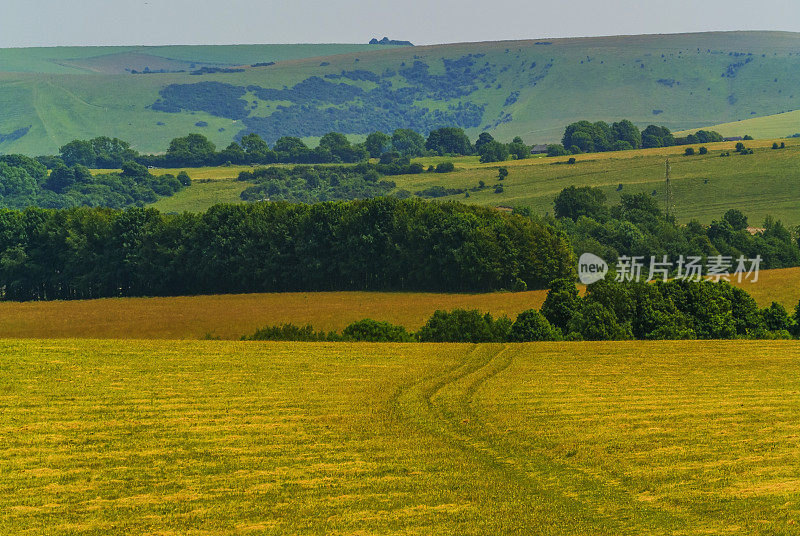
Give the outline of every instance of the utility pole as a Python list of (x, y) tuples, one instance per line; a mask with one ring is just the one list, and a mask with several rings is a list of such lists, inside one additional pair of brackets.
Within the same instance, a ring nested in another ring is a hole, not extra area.
[(666, 210), (665, 210), (667, 217), (673, 215), (674, 209), (674, 204), (672, 188), (670, 176), (670, 171), (671, 169), (669, 159), (667, 157), (665, 167), (666, 191)]

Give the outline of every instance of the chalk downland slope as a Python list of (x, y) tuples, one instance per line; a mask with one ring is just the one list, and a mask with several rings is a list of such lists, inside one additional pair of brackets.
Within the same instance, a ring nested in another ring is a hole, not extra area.
[[(331, 130), (359, 137), (371, 131), (408, 127), (423, 131), (443, 125), (458, 125), (474, 136), (484, 129), (507, 141), (517, 134), (530, 144), (559, 140), (565, 125), (578, 119), (609, 120), (628, 118), (641, 125), (656, 123), (680, 130), (796, 110), (800, 92), (800, 34), (775, 32), (706, 33), (466, 43), (413, 47), (388, 47), (376, 45), (258, 45), (218, 47), (185, 47), (0, 50), (0, 137), (0, 152), (51, 153), (70, 139), (109, 135), (129, 140), (142, 152), (164, 151), (170, 139), (198, 130), (222, 147), (246, 132), (258, 132), (270, 143), (283, 134), (313, 139)], [(143, 54), (155, 58), (152, 70), (170, 70), (186, 64), (224, 71), (193, 75), (189, 71), (135, 75), (124, 71), (146, 64)]]

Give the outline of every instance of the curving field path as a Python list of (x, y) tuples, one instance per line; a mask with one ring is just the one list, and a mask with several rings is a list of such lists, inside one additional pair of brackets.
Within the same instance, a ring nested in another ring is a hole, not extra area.
[(197, 341), (0, 340), (0, 534), (259, 534), (276, 535), (349, 534), (526, 535), (724, 534), (745, 535), (797, 534), (800, 520), (800, 343), (790, 341), (571, 343), (544, 343), (515, 345), (264, 343)]

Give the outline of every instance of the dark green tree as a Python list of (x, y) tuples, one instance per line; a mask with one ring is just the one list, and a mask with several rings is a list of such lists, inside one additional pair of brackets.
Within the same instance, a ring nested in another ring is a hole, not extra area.
[(423, 156), (425, 148), (425, 138), (415, 131), (410, 129), (396, 129), (392, 135), (392, 145), (393, 149), (403, 155), (412, 157)]
[(449, 154), (458, 155), (468, 155), (472, 153), (472, 146), (468, 137), (462, 128), (455, 127), (444, 127), (430, 131), (425, 146), (425, 148), (441, 156)]
[(569, 218), (576, 222), (581, 216), (585, 216), (598, 220), (603, 220), (607, 214), (608, 210), (605, 204), (606, 198), (605, 194), (599, 189), (586, 186), (582, 187), (570, 186), (561, 191), (556, 198), (554, 205), (555, 216), (558, 218)]
[(586, 302), (582, 308), (570, 319), (567, 329), (569, 333), (578, 333), (585, 340), (626, 340), (634, 338), (629, 324), (620, 324), (614, 312), (597, 302)]
[(166, 155), (167, 159), (175, 166), (197, 166), (208, 165), (214, 160), (215, 154), (215, 145), (203, 135), (194, 133), (183, 137), (173, 139), (170, 143)]
[(622, 120), (611, 125), (611, 129), (613, 137), (616, 142), (627, 142), (631, 148), (636, 149), (640, 148), (642, 144), (642, 135), (638, 128), (629, 120)]
[(518, 315), (511, 328), (509, 336), (509, 340), (515, 342), (544, 341), (551, 341), (558, 340), (562, 337), (560, 331), (552, 326), (548, 320), (539, 311), (533, 310), (528, 310), (522, 312)]
[(480, 146), (478, 150), (480, 157), (480, 162), (485, 163), (506, 161), (509, 156), (508, 149), (506, 145), (497, 141), (490, 141)]
[(378, 131), (369, 134), (366, 139), (365, 144), (366, 150), (368, 151), (371, 158), (380, 158), (380, 156), (391, 148), (392, 137), (387, 134)]
[(565, 330), (569, 322), (572, 318), (582, 307), (582, 299), (579, 295), (574, 280), (560, 279), (553, 282), (541, 309), (542, 315), (549, 321), (552, 326)]
[(484, 145), (490, 142), (494, 141), (493, 136), (487, 132), (482, 132), (478, 137), (474, 145), (475, 151), (476, 153), (480, 154), (480, 148)]

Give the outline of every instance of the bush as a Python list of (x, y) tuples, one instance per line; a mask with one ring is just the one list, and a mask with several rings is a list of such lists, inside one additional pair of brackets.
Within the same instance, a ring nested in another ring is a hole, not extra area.
[(695, 149), (691, 147), (687, 147), (685, 150), (685, 156), (691, 156), (695, 154)]
[(561, 339), (561, 333), (558, 328), (554, 328), (546, 318), (538, 311), (531, 309), (520, 313), (511, 327), (509, 335), (509, 340), (515, 342), (544, 341), (554, 341)]
[(342, 333), (342, 340), (347, 341), (380, 342), (411, 342), (415, 339), (408, 333), (404, 327), (391, 324), (387, 322), (381, 322), (370, 319), (365, 319), (353, 323), (346, 327)]
[(568, 332), (578, 332), (586, 340), (594, 341), (609, 340), (628, 340), (633, 338), (629, 324), (620, 325), (614, 312), (608, 309), (598, 302), (590, 302), (585, 304), (583, 308), (575, 314), (568, 324)]
[(707, 147), (703, 146), (699, 148), (699, 154), (701, 155), (705, 155), (709, 152), (708, 151)]
[(503, 180), (507, 177), (509, 173), (507, 168), (505, 167), (501, 167), (499, 168), (498, 169), (498, 179), (502, 181)]
[(310, 324), (301, 327), (290, 323), (278, 326), (271, 326), (259, 329), (251, 337), (243, 336), (241, 340), (260, 341), (324, 341), (330, 338), (325, 332), (315, 332)]
[(446, 173), (453, 172), (455, 168), (454, 164), (453, 163), (448, 161), (449, 162), (443, 162), (438, 164), (435, 169), (436, 173)]
[(564, 146), (560, 144), (552, 144), (547, 146), (547, 156), (550, 157), (566, 156), (568, 153)]
[(632, 150), (633, 146), (627, 141), (623, 140), (617, 140), (612, 146), (612, 151), (621, 151)]
[(794, 324), (794, 335), (800, 338), (800, 302), (799, 302), (795, 309), (793, 318)]
[(420, 342), (469, 342), (473, 343), (488, 342), (502, 342), (506, 339), (503, 332), (510, 323), (507, 319), (501, 319), (496, 323), (489, 313), (482, 315), (478, 310), (469, 310), (457, 309), (450, 312), (437, 310), (417, 334)]

